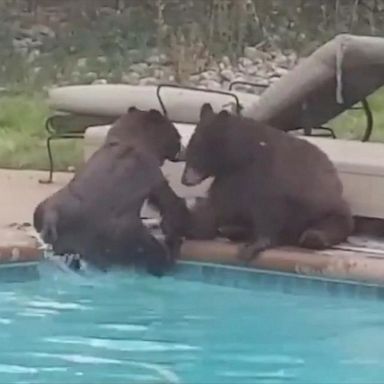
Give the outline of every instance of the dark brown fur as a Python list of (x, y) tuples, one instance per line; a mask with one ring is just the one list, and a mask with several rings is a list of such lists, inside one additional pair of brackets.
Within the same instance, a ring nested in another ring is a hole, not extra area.
[(353, 222), (350, 210), (342, 195), (342, 186), (334, 166), (323, 152), (308, 142), (250, 119), (234, 116), (225, 111), (215, 114), (208, 103), (202, 107), (200, 120), (187, 148), (186, 165), (183, 176), (183, 184), (194, 185), (213, 175), (214, 180), (209, 191), (208, 198), (199, 202), (194, 209), (193, 220), (188, 237), (202, 239), (212, 239), (221, 233), (234, 240), (239, 240), (248, 242), (242, 257), (249, 259), (262, 250), (278, 244), (293, 244), (316, 249), (326, 248), (345, 240), (352, 230)]
[[(169, 186), (161, 171), (161, 166), (166, 159), (175, 161), (180, 148), (180, 136), (173, 124), (156, 110), (142, 111), (132, 107), (111, 128), (102, 147), (96, 151), (85, 165), (66, 186), (39, 204), (34, 213), (34, 226), (45, 242), (52, 245), (55, 253), (59, 254), (72, 253), (79, 254), (87, 260), (104, 269), (112, 265), (124, 265), (133, 264), (145, 267), (151, 274), (160, 275), (174, 261), (180, 244), (188, 211), (183, 200), (178, 197)], [(145, 200), (158, 209), (162, 217), (162, 226), (166, 239), (166, 247), (153, 237), (144, 226), (140, 218), (140, 212)]]

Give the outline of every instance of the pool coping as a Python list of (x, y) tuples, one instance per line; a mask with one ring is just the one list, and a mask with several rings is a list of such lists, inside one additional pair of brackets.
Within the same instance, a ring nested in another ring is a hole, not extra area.
[(343, 281), (350, 281), (361, 284), (372, 284), (384, 286), (384, 251), (380, 253), (369, 250), (328, 249), (323, 251), (317, 251), (294, 247), (282, 247), (270, 249), (261, 253), (258, 257), (252, 260), (246, 265), (238, 258), (241, 245), (219, 240), (217, 241), (186, 241), (182, 248), (182, 260), (202, 263), (206, 262), (230, 266), (274, 272), (288, 273), (294, 275)]
[[(182, 244), (180, 262), (184, 264), (193, 263), (208, 267), (224, 267), (239, 271), (276, 274), (280, 273), (287, 274), (293, 277), (300, 277), (366, 285), (384, 286), (384, 250), (378, 252), (371, 249), (330, 249), (323, 251), (316, 251), (293, 247), (282, 247), (270, 249), (261, 253), (258, 257), (245, 265), (238, 257), (241, 245), (222, 240), (208, 241), (196, 241), (188, 240)], [(26, 230), (18, 228), (0, 229), (0, 267), (31, 267), (31, 265), (38, 265), (44, 258), (44, 251), (37, 237), (31, 229)]]
[(43, 256), (42, 249), (37, 237), (29, 227), (24, 228), (23, 226), (9, 226), (0, 228), (0, 266), (14, 265), (22, 265), (26, 263), (31, 263), (38, 262)]

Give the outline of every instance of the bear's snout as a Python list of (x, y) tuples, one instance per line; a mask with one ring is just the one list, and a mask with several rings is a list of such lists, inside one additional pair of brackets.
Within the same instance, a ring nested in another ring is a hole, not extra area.
[(181, 144), (180, 146), (180, 150), (179, 151), (176, 155), (173, 161), (176, 162), (185, 162), (186, 160), (186, 148), (185, 146)]
[(202, 182), (206, 177), (194, 168), (189, 166), (190, 167), (186, 166), (184, 170), (182, 177), (182, 184), (183, 184), (187, 186), (194, 186)]

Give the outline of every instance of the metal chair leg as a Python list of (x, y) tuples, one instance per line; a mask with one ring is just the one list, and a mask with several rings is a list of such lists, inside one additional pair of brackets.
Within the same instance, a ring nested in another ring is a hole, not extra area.
[(48, 180), (39, 180), (39, 183), (44, 184), (49, 184), (53, 182), (53, 169), (54, 167), (53, 158), (51, 146), (51, 141), (55, 138), (51, 136), (47, 138), (46, 142), (48, 155), (49, 161), (49, 175)]
[[(320, 137), (331, 137), (334, 139), (336, 139), (337, 138), (332, 128), (326, 127), (315, 127), (308, 130), (307, 131), (304, 127), (304, 134), (305, 136)], [(325, 134), (317, 133), (316, 134), (316, 130), (325, 131), (330, 133)]]
[(335, 139), (337, 138), (335, 134), (333, 129), (328, 127), (317, 127), (318, 130), (322, 130), (330, 133), (329, 134), (321, 135), (321, 134), (318, 136), (329, 137), (333, 137), (331, 138)]
[(373, 115), (371, 109), (367, 100), (365, 99), (364, 98), (361, 102), (366, 116), (367, 121), (367, 125), (366, 130), (363, 136), (362, 141), (362, 142), (366, 142), (369, 141), (373, 130), (373, 123), (374, 125), (373, 119)]

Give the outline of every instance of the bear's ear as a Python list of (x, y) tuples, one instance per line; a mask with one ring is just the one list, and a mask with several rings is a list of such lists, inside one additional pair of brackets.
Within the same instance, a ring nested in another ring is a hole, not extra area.
[(129, 113), (133, 113), (138, 111), (138, 108), (135, 106), (130, 106), (127, 111)]
[(218, 117), (222, 118), (226, 118), (230, 117), (230, 112), (226, 110), (221, 110), (218, 115)]
[(154, 109), (150, 109), (148, 112), (148, 116), (151, 121), (156, 122), (162, 121), (164, 118), (164, 116), (158, 110)]
[(203, 120), (208, 117), (213, 115), (214, 113), (213, 109), (210, 103), (204, 103), (201, 108), (200, 113), (200, 120)]

